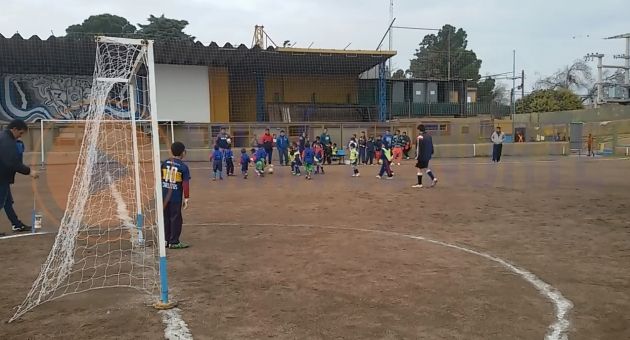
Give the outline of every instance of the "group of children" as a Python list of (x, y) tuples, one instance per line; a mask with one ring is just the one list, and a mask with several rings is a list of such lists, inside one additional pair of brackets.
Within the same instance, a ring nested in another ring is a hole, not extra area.
[[(163, 162), (161, 167), (163, 196), (163, 211), (165, 223), (165, 237), (167, 247), (173, 249), (185, 248), (189, 246), (179, 240), (182, 226), (182, 208), (187, 209), (190, 189), (189, 182), (191, 178), (189, 169), (183, 161), (186, 152), (183, 143), (175, 142), (171, 147), (171, 158)], [(324, 173), (323, 165), (326, 160), (326, 152), (319, 138), (315, 142), (309, 143), (305, 140), (291, 145), (289, 154), (292, 174), (298, 176), (302, 175), (300, 169), (303, 165), (306, 173), (306, 179), (311, 179), (314, 173)], [(417, 184), (413, 184), (413, 188), (423, 188), (422, 178), (425, 171), (431, 180), (431, 188), (437, 184), (437, 179), (429, 167), (429, 163), (434, 151), (431, 135), (427, 134), (424, 125), (420, 124), (418, 128), (418, 136), (416, 140), (416, 152)], [(214, 180), (222, 178), (222, 168), (225, 161), (228, 176), (234, 176), (234, 157), (229, 138), (224, 134), (217, 142), (211, 155), (213, 163)], [(267, 163), (267, 153), (263, 147), (251, 148), (249, 155), (245, 148), (241, 149), (241, 170), (243, 177), (247, 179), (249, 163), (254, 163), (256, 173), (260, 176), (264, 176)], [(379, 161), (381, 168), (376, 178), (382, 178), (386, 174), (388, 179), (392, 179), (394, 175), (390, 165), (394, 159), (394, 150), (397, 146), (396, 142), (392, 144), (393, 138), (384, 137), (378, 151)], [(358, 149), (360, 144), (353, 138), (349, 144), (349, 163), (352, 169), (352, 177), (360, 177), (358, 166), (362, 160)]]
[[(382, 166), (376, 178), (382, 178), (386, 174), (388, 179), (392, 179), (394, 174), (391, 168), (392, 163), (396, 162), (399, 166), (402, 158), (409, 159), (410, 140), (406, 133), (397, 130), (393, 136), (387, 130), (385, 135), (371, 136), (367, 138), (363, 132), (359, 138), (355, 135), (351, 138), (348, 147), (348, 153), (349, 163), (352, 168), (352, 177), (360, 177), (359, 164), (370, 165), (374, 164), (374, 160)], [(295, 176), (302, 176), (301, 166), (305, 168), (305, 179), (310, 180), (314, 174), (325, 174), (324, 164), (331, 164), (331, 158), (338, 153), (337, 143), (324, 143), (318, 135), (313, 143), (309, 142), (304, 133), (297, 142), (290, 144), (288, 150), (288, 157), (291, 167), (291, 173)], [(234, 176), (234, 155), (231, 148), (230, 138), (223, 129), (218, 137), (211, 156), (213, 175), (212, 180), (223, 180), (223, 164), (225, 164), (227, 176)], [(252, 148), (250, 155), (245, 148), (241, 149), (240, 165), (243, 178), (247, 180), (249, 165), (253, 163), (255, 167), (255, 172), (258, 176), (264, 177), (266, 167), (271, 173), (273, 165), (267, 163), (268, 153), (264, 147), (259, 146), (258, 148)]]

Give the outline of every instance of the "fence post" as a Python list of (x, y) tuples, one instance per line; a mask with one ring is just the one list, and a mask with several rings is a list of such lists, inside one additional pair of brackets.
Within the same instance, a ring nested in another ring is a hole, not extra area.
[(173, 120), (170, 120), (171, 139), (171, 143), (174, 143), (175, 142), (174, 129), (174, 125)]
[(344, 141), (343, 136), (343, 123), (340, 123), (340, 137), (341, 135), (340, 140), (341, 138), (340, 143), (340, 144), (343, 150)]
[(41, 169), (45, 169), (45, 159), (44, 152), (45, 148), (44, 135), (44, 119), (40, 120), (40, 144), (41, 162), (40, 167)]

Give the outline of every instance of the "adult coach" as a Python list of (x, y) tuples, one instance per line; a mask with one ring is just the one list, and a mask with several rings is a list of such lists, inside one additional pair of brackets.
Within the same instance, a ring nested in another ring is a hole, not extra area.
[(27, 166), (23, 164), (22, 160), (19, 153), (17, 140), (22, 137), (28, 128), (25, 122), (21, 120), (13, 120), (4, 131), (0, 132), (0, 205), (5, 211), (12, 224), (12, 230), (17, 232), (30, 230), (32, 228), (26, 225), (19, 220), (13, 209), (13, 199), (11, 191), (11, 186), (14, 182), (16, 173), (20, 173), (25, 175), (29, 175), (33, 178), (38, 178), (38, 173)]
[(427, 170), (426, 171), (427, 175), (432, 179), (431, 187), (433, 187), (437, 184), (438, 180), (429, 168), (429, 162), (432, 157), (434, 150), (432, 141), (432, 137), (426, 133), (426, 129), (423, 124), (419, 124), (417, 128), (418, 132), (418, 136), (416, 142), (416, 161), (417, 159), (416, 168), (418, 169), (417, 174), (417, 183), (411, 187), (416, 188), (423, 188), (422, 181), (423, 171)]
[(492, 159), (493, 162), (500, 162), (500, 160), (502, 152), (502, 148), (505, 137), (505, 134), (501, 131), (501, 127), (497, 126), (496, 130), (491, 136), (491, 140), (493, 144), (493, 148)]

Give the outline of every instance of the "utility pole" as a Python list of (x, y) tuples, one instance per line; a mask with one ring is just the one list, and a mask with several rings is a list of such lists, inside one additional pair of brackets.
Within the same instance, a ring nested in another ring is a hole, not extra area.
[(524, 83), (525, 75), (524, 70), (522, 70), (521, 79), (521, 99), (523, 100), (525, 96), (525, 92)]
[[(392, 23), (394, 18), (394, 0), (390, 0), (389, 17), (389, 22)], [(393, 31), (390, 27), (389, 34), (389, 51), (392, 51), (393, 47)], [(389, 66), (389, 75), (391, 79), (391, 76), (393, 71), (392, 68), (392, 58), (389, 58), (388, 62)]]
[(516, 50), (513, 50), (513, 67), (512, 78), (513, 84), (511, 94), (511, 103), (512, 119), (512, 123), (514, 123), (515, 107), (515, 98), (516, 78), (516, 68), (515, 64), (516, 56)]

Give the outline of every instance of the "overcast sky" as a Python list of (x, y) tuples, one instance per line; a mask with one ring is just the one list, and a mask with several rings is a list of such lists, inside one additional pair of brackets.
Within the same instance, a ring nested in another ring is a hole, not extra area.
[[(222, 46), (225, 42), (251, 44), (254, 24), (263, 24), (268, 34), (279, 44), (286, 39), (298, 42), (296, 47), (306, 47), (312, 42), (314, 48), (343, 48), (351, 42), (349, 49), (375, 49), (389, 22), (389, 0), (193, 0), (183, 1), (161, 0), (111, 0), (103, 1), (67, 0), (46, 1), (38, 0), (1, 0), (0, 33), (9, 37), (17, 31), (25, 38), (35, 34), (45, 38), (51, 34), (63, 35), (67, 26), (80, 23), (91, 14), (109, 13), (123, 16), (134, 24), (145, 23), (149, 14), (189, 20), (190, 24), (185, 31), (205, 43), (213, 40)], [(623, 40), (603, 40), (604, 37), (630, 32), (630, 8), (627, 0), (537, 0), (519, 1), (497, 0), (454, 0), (446, 1), (394, 0), (396, 25), (437, 28), (447, 23), (466, 29), (470, 46), (483, 61), (481, 74), (494, 74), (512, 70), (512, 50), (517, 49), (516, 68), (525, 70), (529, 88), (535, 79), (553, 72), (590, 52), (600, 52), (609, 55), (608, 63), (622, 63), (612, 59), (612, 54), (622, 54), (624, 47)], [(394, 48), (399, 53), (393, 62), (395, 68), (407, 68), (412, 54), (426, 32), (406, 30), (394, 30)]]

